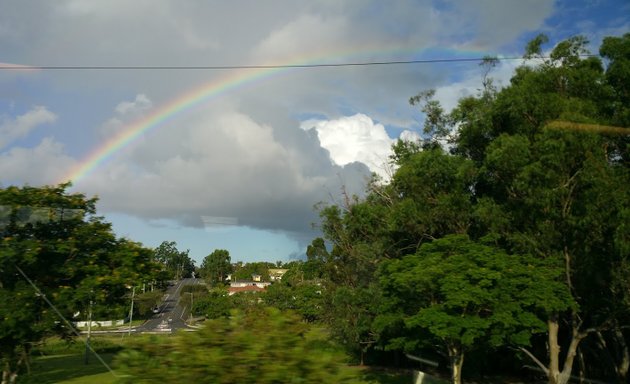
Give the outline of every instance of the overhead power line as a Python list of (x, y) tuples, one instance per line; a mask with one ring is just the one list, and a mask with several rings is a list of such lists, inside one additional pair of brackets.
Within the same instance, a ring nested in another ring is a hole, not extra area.
[[(324, 68), (347, 67), (373, 66), (422, 64), (439, 63), (480, 62), (489, 59), (497, 61), (526, 60), (522, 57), (490, 57), (464, 58), (449, 58), (406, 60), (374, 61), (360, 62), (326, 63), (296, 64), (224, 65), (181, 66), (177, 65), (124, 65), (120, 66), (116, 65), (40, 65), (26, 65), (0, 64), (0, 70), (19, 70), (23, 71), (34, 70), (206, 70), (273, 69), (308, 68)], [(580, 55), (580, 57), (593, 57), (599, 55)], [(539, 57), (546, 60), (549, 57)]]

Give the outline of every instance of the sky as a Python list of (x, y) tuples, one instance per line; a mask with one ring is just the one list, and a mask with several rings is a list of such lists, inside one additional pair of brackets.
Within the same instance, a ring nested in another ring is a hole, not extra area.
[[(373, 0), (235, 1), (167, 0), (0, 0), (0, 185), (53, 185), (72, 180), (71, 191), (99, 197), (97, 209), (118, 235), (154, 248), (164, 241), (174, 241), (198, 263), (215, 249), (228, 249), (234, 261), (287, 261), (303, 257), (307, 245), (319, 234), (316, 204), (341, 204), (344, 193), (362, 195), (372, 172), (387, 180), (393, 169), (387, 164), (391, 145), (399, 138), (414, 140), (421, 136), (423, 114), (407, 100), (425, 89), (433, 89), (446, 110), (453, 108), (459, 98), (479, 92), (483, 73), (477, 62), (452, 62), (338, 67), (219, 69), (112, 69), (107, 67), (213, 67), (299, 65), (481, 58), (485, 56), (521, 57), (526, 43), (541, 32), (550, 37), (549, 50), (556, 43), (575, 34), (586, 35), (595, 54), (604, 36), (617, 36), (630, 31), (630, 0), (481, 0), (389, 1)], [(504, 60), (490, 74), (499, 86), (508, 84), (511, 73), (521, 60)], [(75, 67), (71, 69), (35, 69), (31, 67)]]

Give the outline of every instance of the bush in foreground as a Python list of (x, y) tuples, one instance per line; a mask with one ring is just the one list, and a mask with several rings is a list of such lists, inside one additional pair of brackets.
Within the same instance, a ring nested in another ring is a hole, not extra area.
[(310, 326), (293, 313), (283, 313), (272, 307), (246, 313), (233, 312), (231, 317), (209, 320), (199, 332), (183, 332), (172, 338), (155, 343), (150, 340), (141, 341), (116, 357), (117, 372), (124, 374), (121, 383), (185, 382), (208, 383), (230, 383), (239, 382), (272, 383), (359, 383), (358, 371), (348, 367), (345, 362), (345, 356), (330, 344), (321, 330)]

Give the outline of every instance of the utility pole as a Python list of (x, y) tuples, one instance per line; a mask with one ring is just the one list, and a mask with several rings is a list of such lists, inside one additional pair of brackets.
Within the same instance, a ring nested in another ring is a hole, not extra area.
[(130, 337), (131, 333), (132, 324), (133, 312), (134, 303), (135, 289), (135, 285), (132, 289), (131, 305), (129, 315), (129, 325), (128, 334)]
[(89, 304), (88, 321), (88, 330), (86, 342), (85, 357), (85, 365), (88, 365), (89, 361), (89, 357), (90, 341), (91, 333), (92, 313), (92, 308), (93, 302), (91, 299)]
[(191, 296), (191, 305), (190, 314), (190, 318), (189, 322), (192, 322), (193, 316), (194, 300), (194, 296), (193, 292), (190, 292)]

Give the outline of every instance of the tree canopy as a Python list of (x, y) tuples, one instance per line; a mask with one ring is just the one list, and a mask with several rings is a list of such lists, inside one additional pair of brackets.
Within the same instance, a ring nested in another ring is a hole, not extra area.
[(229, 253), (227, 250), (217, 249), (203, 259), (200, 269), (203, 277), (211, 284), (222, 283), (225, 279), (233, 270)]
[[(310, 253), (319, 255), (329, 281), (326, 292), (330, 298), (358, 289), (379, 300), (357, 302), (354, 311), (337, 311), (332, 298), (325, 308), (349, 324), (355, 311), (372, 317), (361, 325), (362, 337), (354, 338), (356, 345), (371, 345), (367, 352), (379, 349), (417, 353), (432, 339), (444, 345), (453, 367), (462, 373), (453, 350), (487, 353), (508, 344), (521, 349), (512, 359), (528, 359), (538, 366), (552, 384), (567, 383), (578, 358), (580, 375), (626, 382), (630, 360), (623, 327), (630, 320), (627, 296), (630, 286), (622, 271), (628, 271), (630, 200), (628, 93), (630, 33), (622, 36), (605, 38), (600, 49), (601, 58), (587, 54), (588, 39), (578, 36), (559, 42), (545, 58), (542, 53), (548, 40), (543, 34), (527, 45), (524, 64), (517, 68), (509, 84), (497, 89), (491, 78), (494, 59), (484, 60), (483, 87), (477, 95), (463, 97), (452, 111), (444, 110), (429, 89), (409, 100), (425, 115), (424, 138), (417, 143), (400, 141), (393, 146), (392, 161), (396, 169), (390, 183), (370, 182), (365, 198), (347, 197), (341, 205), (326, 206), (320, 211), (325, 242), (313, 242)], [(349, 344), (353, 337), (339, 335), (341, 341)], [(484, 352), (473, 351), (476, 345), (486, 345)], [(582, 343), (595, 336), (599, 342)], [(617, 376), (610, 377), (612, 365)]]
[[(109, 224), (96, 215), (96, 198), (89, 199), (81, 194), (67, 193), (68, 183), (54, 187), (10, 187), (0, 189), (0, 299), (3, 303), (0, 310), (0, 357), (5, 375), (15, 377), (21, 365), (26, 364), (32, 344), (53, 333), (70, 336), (72, 331), (56, 312), (71, 320), (76, 316), (85, 321), (89, 302), (94, 301), (94, 316), (99, 317), (122, 318), (125, 313), (127, 286), (156, 273), (156, 265), (151, 262), (151, 251), (136, 243), (115, 237)], [(55, 310), (48, 305), (47, 300), (55, 306)]]
[(169, 278), (177, 280), (191, 275), (195, 268), (194, 262), (189, 255), (189, 250), (183, 251), (178, 250), (176, 241), (163, 241), (154, 251), (154, 259), (161, 264), (167, 273)]

